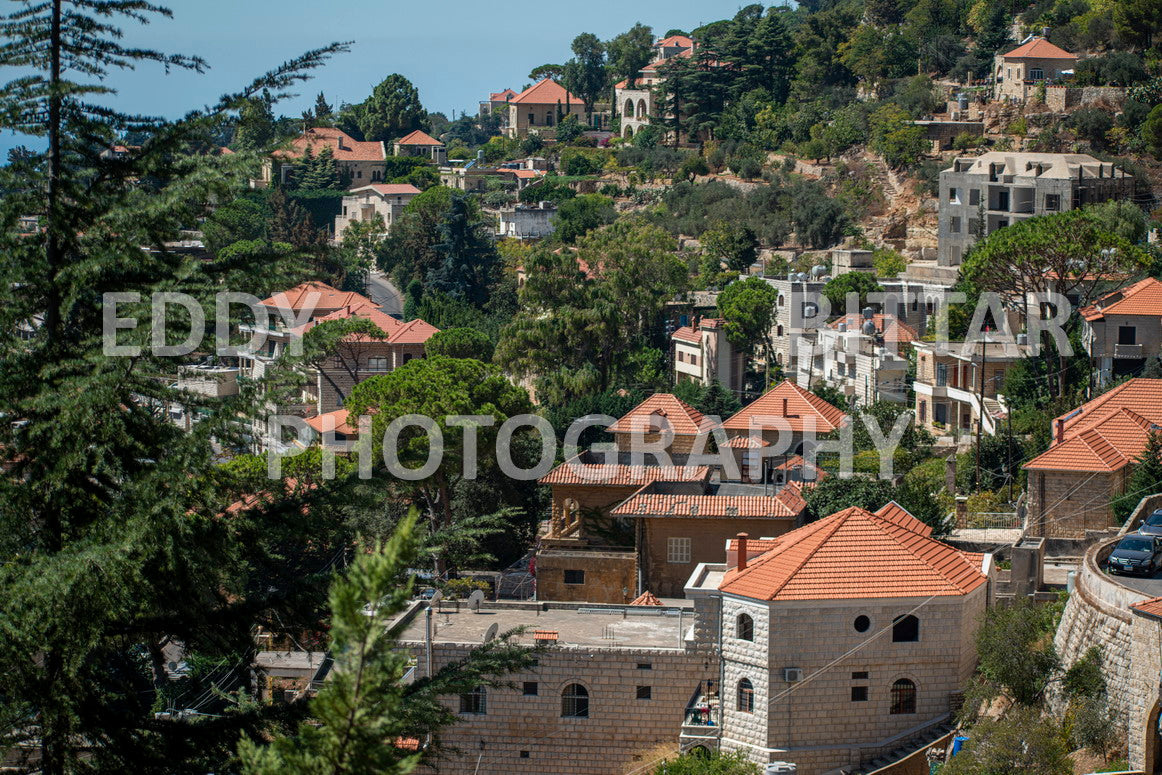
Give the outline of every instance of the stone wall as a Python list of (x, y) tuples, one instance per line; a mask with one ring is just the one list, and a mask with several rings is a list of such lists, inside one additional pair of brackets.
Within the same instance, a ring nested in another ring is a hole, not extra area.
[(1064, 113), (1077, 108), (1092, 106), (1100, 106), (1111, 107), (1119, 110), (1123, 107), (1126, 100), (1126, 90), (1121, 87), (1105, 87), (1089, 86), (1085, 87), (1047, 86), (1045, 103), (1054, 113)]
[[(597, 551), (554, 549), (537, 553), (536, 580), (537, 599), (542, 600), (623, 604), (631, 601), (636, 595), (637, 581), (636, 577), (637, 567), (635, 552)], [(565, 583), (565, 570), (583, 572), (583, 584)]]
[[(508, 775), (515, 772), (564, 773), (571, 775), (617, 775), (637, 761), (646, 764), (645, 754), (665, 745), (676, 751), (685, 710), (702, 680), (718, 678), (718, 663), (701, 653), (676, 649), (586, 648), (554, 647), (539, 655), (538, 664), (527, 672), (510, 675), (513, 686), (487, 689), (486, 714), (458, 714), (458, 723), (442, 732), (440, 743), (460, 751), (445, 755), (437, 762), (439, 775)], [(562, 691), (570, 683), (582, 684), (589, 692), (588, 718), (562, 718)], [(436, 669), (468, 654), (468, 646), (437, 644), (433, 655)], [(535, 696), (522, 693), (525, 681), (537, 683)], [(454, 713), (459, 711), (459, 697), (451, 697), (445, 702)], [(638, 687), (650, 687), (650, 699), (638, 699)], [(413, 647), (422, 664), (422, 645)], [(419, 772), (434, 773), (433, 768), (420, 768)]]
[(1130, 697), (1130, 706), (1128, 714), (1128, 758), (1130, 767), (1148, 772), (1155, 772), (1162, 763), (1162, 758), (1159, 754), (1158, 711), (1160, 696), (1160, 678), (1159, 671), (1162, 667), (1162, 621), (1138, 613), (1133, 618), (1130, 656), (1131, 672), (1129, 683)]
[[(1082, 657), (1092, 645), (1102, 646), (1102, 671), (1107, 683), (1107, 692), (1111, 708), (1123, 724), (1128, 723), (1134, 690), (1131, 650), (1133, 623), (1129, 605), (1146, 599), (1145, 595), (1122, 585), (1102, 572), (1100, 567), (1111, 551), (1115, 542), (1107, 541), (1093, 546), (1086, 552), (1055, 637), (1055, 644), (1063, 665), (1067, 668)], [(1066, 703), (1058, 686), (1049, 696), (1050, 707), (1058, 714), (1064, 711)], [(1157, 665), (1152, 673), (1156, 684)]]

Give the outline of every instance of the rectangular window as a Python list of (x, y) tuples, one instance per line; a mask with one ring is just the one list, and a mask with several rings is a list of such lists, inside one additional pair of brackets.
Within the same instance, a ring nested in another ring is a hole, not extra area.
[(869, 673), (866, 671), (856, 671), (852, 672), (851, 676), (853, 680), (867, 680), (869, 677)]
[(583, 585), (585, 582), (585, 574), (584, 570), (572, 569), (566, 569), (564, 572), (564, 583), (570, 585)]
[(942, 387), (947, 386), (947, 375), (948, 369), (946, 364), (936, 364), (936, 385)]
[(636, 668), (639, 670), (652, 670), (652, 663), (637, 663)]
[(691, 549), (692, 539), (687, 537), (671, 537), (667, 539), (667, 561), (670, 563), (689, 563), (691, 560)]
[(1060, 194), (1045, 194), (1045, 211), (1060, 211)]
[(1132, 345), (1136, 344), (1136, 326), (1120, 326), (1118, 330), (1118, 344), (1123, 345)]
[(460, 713), (465, 714), (483, 715), (487, 713), (486, 702), (486, 688), (479, 686), (471, 691), (460, 695)]
[(954, 203), (959, 203), (958, 190), (956, 187), (950, 187), (948, 194), (948, 201)]
[(388, 367), (387, 366), (388, 359), (384, 357), (375, 356), (377, 357), (369, 357), (368, 362), (368, 371), (386, 371)]
[(979, 219), (975, 218), (968, 218), (968, 233), (974, 236), (978, 236), (980, 229), (980, 223)]
[(853, 686), (851, 689), (851, 702), (864, 702), (868, 700), (868, 686)]
[(950, 221), (950, 233), (955, 234), (959, 234), (961, 231), (961, 217), (953, 217)]
[(651, 699), (652, 687), (648, 686), (636, 686), (636, 699), (641, 700), (647, 700)]
[(1031, 68), (1029, 75), (1030, 79), (1035, 81), (1044, 79), (1044, 73), (1042, 68)]
[(528, 115), (528, 121), (529, 125), (535, 125), (535, 114), (530, 112)]
[(980, 202), (980, 189), (969, 189), (969, 206), (978, 206)]
[(538, 696), (538, 682), (527, 682), (523, 682), (523, 696)]

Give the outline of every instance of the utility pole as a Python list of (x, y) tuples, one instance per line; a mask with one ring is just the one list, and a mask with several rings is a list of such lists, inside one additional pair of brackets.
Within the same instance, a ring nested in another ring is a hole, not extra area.
[(979, 491), (980, 487), (980, 462), (981, 442), (983, 431), (983, 415), (985, 411), (983, 400), (985, 372), (985, 366), (987, 359), (988, 329), (986, 328), (981, 350), (980, 372), (977, 377), (978, 397), (978, 417), (975, 456), (975, 465), (974, 488)]

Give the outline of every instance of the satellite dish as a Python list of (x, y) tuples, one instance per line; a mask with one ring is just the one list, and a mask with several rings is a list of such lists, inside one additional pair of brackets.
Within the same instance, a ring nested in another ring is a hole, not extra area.
[(498, 630), (498, 623), (493, 622), (486, 631), (483, 637), (483, 643), (486, 644), (496, 637)]
[(475, 612), (479, 611), (481, 606), (484, 601), (484, 592), (479, 589), (475, 589), (469, 596), (467, 601), (469, 609)]
[(866, 319), (872, 319), (875, 313), (875, 309), (869, 305), (862, 310), (863, 317)]
[(862, 329), (864, 334), (868, 335), (872, 335), (876, 333), (876, 327), (874, 321), (868, 319), (863, 325)]
[(433, 606), (440, 602), (443, 598), (443, 594), (441, 590), (436, 590), (433, 594), (430, 599), (430, 605)]
[(812, 277), (819, 278), (827, 274), (827, 267), (823, 265), (816, 265), (812, 267), (811, 271)]

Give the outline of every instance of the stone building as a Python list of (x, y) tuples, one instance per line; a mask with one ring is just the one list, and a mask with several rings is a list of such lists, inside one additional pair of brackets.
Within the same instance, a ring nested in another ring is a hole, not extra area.
[[(533, 205), (525, 205), (519, 204), (499, 210), (497, 214), (498, 220), (497, 234), (498, 238), (531, 239), (540, 239), (550, 236), (555, 230), (554, 220), (557, 213), (557, 207), (549, 202), (543, 202)], [(514, 172), (526, 172), (521, 169)]]
[(538, 134), (547, 139), (555, 138), (555, 127), (566, 115), (574, 115), (583, 125), (585, 121), (585, 107), (583, 101), (570, 93), (560, 85), (551, 79), (545, 78), (508, 101), (508, 119), (504, 131), (508, 137), (523, 138), (531, 134)]
[(743, 388), (743, 379), (746, 363), (745, 353), (738, 351), (730, 342), (725, 331), (725, 323), (721, 318), (706, 318), (696, 319), (692, 324), (678, 328), (671, 336), (673, 347), (673, 367), (675, 381), (693, 381), (703, 385), (709, 385), (718, 380), (726, 390), (739, 394)]
[(1079, 311), (1083, 320), (1081, 336), (1084, 346), (1098, 369), (1099, 383), (1104, 384), (1113, 379), (1140, 373), (1148, 358), (1162, 356), (1162, 283), (1152, 277), (1140, 281), (1102, 297), (1093, 304)]
[(325, 149), (329, 149), (338, 166), (340, 173), (354, 187), (384, 181), (387, 154), (384, 143), (380, 141), (356, 141), (340, 129), (328, 127), (316, 127), (307, 130), (290, 142), (289, 146), (274, 152), (271, 161), (264, 165), (261, 178), (253, 184), (258, 187), (268, 187), (274, 179), (285, 184), (296, 167), (309, 152), (316, 159)]
[(334, 236), (335, 241), (342, 241), (346, 229), (353, 223), (370, 221), (379, 216), (388, 232), (402, 214), (408, 203), (422, 192), (411, 184), (398, 184), (376, 183), (350, 190), (343, 198), (341, 212), (335, 217)]
[(974, 637), (980, 616), (990, 602), (991, 555), (966, 553), (931, 538), (931, 529), (892, 502), (875, 513), (856, 508), (845, 510), (768, 541), (752, 554), (747, 535), (738, 537), (728, 563), (700, 565), (688, 583), (687, 594), (718, 614), (717, 635), (722, 668), (720, 748), (727, 751), (742, 751), (756, 763), (793, 762), (801, 775), (814, 775), (864, 764), (920, 734), (942, 735), (975, 668)]
[(1134, 186), (1133, 178), (1122, 169), (1085, 154), (1023, 153), (993, 151), (977, 156), (956, 158), (952, 166), (939, 174), (938, 263), (945, 266), (958, 266), (969, 249), (975, 242), (1008, 225), (1035, 216), (1076, 209), (1087, 204), (1131, 197)]
[(1030, 354), (1029, 345), (993, 340), (986, 335), (979, 342), (913, 342), (916, 358), (916, 375), (914, 381), (916, 422), (937, 435), (961, 433), (975, 433), (979, 420), (984, 434), (992, 435), (998, 432), (1001, 422), (1008, 414), (1003, 400), (1004, 380), (1007, 370)]
[(815, 384), (825, 384), (833, 387), (865, 406), (879, 400), (903, 403), (906, 399), (906, 381), (908, 366), (905, 348), (920, 337), (917, 332), (891, 315), (876, 313), (870, 316), (848, 315), (838, 318), (816, 332), (812, 359), (801, 357), (797, 360), (796, 382), (802, 387), (809, 388)]
[(994, 97), (1000, 101), (1025, 102), (1036, 94), (1037, 89), (1059, 79), (1066, 74), (1071, 74), (1079, 58), (1075, 55), (1062, 49), (1040, 36), (1031, 36), (1016, 48), (994, 57)]
[(658, 65), (675, 56), (691, 56), (695, 46), (693, 39), (683, 35), (674, 35), (658, 41), (654, 45), (655, 58), (641, 70), (631, 86), (628, 79), (622, 81), (615, 85), (615, 105), (620, 117), (620, 130), (623, 137), (630, 138), (651, 124), (651, 120), (658, 115), (654, 99), (654, 87), (663, 80), (658, 70)]
[(393, 152), (395, 156), (415, 156), (425, 158), (438, 165), (445, 164), (447, 160), (446, 145), (442, 142), (422, 131), (417, 129), (394, 142)]
[(1130, 766), (1148, 773), (1156, 773), (1162, 766), (1162, 728), (1159, 723), (1162, 712), (1162, 683), (1159, 679), (1159, 671), (1162, 667), (1162, 598), (1157, 597), (1130, 605), (1132, 624), (1130, 655), (1130, 686), (1128, 695), (1132, 703), (1128, 715), (1128, 749)]
[(1135, 378), (1123, 383), (1072, 411), (1054, 420), (1050, 449), (1023, 465), (1028, 474), (1028, 534), (1035, 536), (1073, 538), (1084, 538), (1087, 530), (1104, 530), (1117, 524), (1110, 502), (1124, 493), (1134, 463), (1146, 448), (1150, 434), (1162, 425), (1162, 379)]

